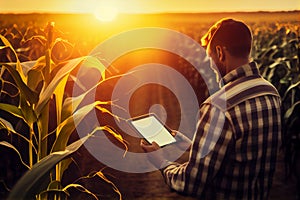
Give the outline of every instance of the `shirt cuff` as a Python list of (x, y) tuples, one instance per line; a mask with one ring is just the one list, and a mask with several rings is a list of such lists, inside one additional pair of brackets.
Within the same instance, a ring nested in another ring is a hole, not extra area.
[(172, 162), (167, 160), (164, 160), (161, 164), (159, 168), (159, 169), (163, 174), (163, 172), (168, 166), (172, 164)]

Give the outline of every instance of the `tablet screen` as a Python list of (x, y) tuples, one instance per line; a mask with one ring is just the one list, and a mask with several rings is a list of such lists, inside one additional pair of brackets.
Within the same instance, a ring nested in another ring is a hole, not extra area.
[(142, 117), (130, 120), (132, 124), (138, 132), (150, 143), (154, 141), (161, 147), (166, 145), (172, 143), (176, 142), (175, 138), (171, 135), (170, 131), (157, 119), (155, 115), (150, 115)]

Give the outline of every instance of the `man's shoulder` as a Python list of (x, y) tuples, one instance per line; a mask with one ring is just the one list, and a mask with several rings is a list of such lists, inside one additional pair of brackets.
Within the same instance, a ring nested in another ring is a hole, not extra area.
[(275, 87), (269, 82), (264, 79), (261, 76), (257, 75), (255, 76), (248, 76), (242, 77), (234, 81), (229, 83), (224, 86), (218, 91), (207, 99), (203, 104), (210, 104), (225, 112), (240, 103), (253, 98), (266, 95), (270, 95), (277, 96), (279, 99), (280, 97)]

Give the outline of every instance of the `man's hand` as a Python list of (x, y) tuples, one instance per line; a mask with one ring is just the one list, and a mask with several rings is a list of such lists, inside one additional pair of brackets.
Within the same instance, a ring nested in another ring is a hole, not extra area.
[[(145, 152), (149, 154), (147, 154), (149, 160), (153, 165), (159, 169), (163, 164), (163, 163), (167, 161), (164, 158), (163, 153), (162, 151), (158, 151), (161, 149), (157, 143), (156, 142), (152, 142), (152, 144), (147, 143), (147, 142), (142, 139), (140, 145)], [(172, 134), (175, 138), (177, 142), (171, 145), (176, 145), (177, 147), (183, 151), (189, 150), (192, 142), (191, 141), (190, 139), (178, 131), (174, 131), (173, 129)], [(155, 150), (155, 154), (154, 152)]]
[(152, 144), (149, 144), (144, 140), (142, 138), (141, 143), (141, 147), (142, 147), (144, 151), (148, 153), (148, 152), (152, 152), (160, 149), (159, 145), (155, 142), (152, 142)]
[[(149, 160), (153, 165), (159, 169), (164, 161), (164, 157), (163, 156), (162, 151), (157, 151), (161, 148), (159, 146), (156, 142), (152, 142), (152, 144), (149, 144), (143, 140), (142, 139), (140, 145), (145, 152), (149, 154), (147, 154)], [(154, 152), (155, 151), (157, 152)], [(152, 152), (154, 153), (151, 153)]]

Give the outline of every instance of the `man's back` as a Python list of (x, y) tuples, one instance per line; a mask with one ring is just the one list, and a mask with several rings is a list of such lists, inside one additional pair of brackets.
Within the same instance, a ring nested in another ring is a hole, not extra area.
[[(232, 128), (233, 136), (230, 147), (227, 150), (225, 157), (219, 171), (214, 179), (212, 184), (214, 189), (213, 194), (221, 194), (226, 198), (232, 197), (239, 199), (243, 198), (252, 199), (266, 199), (272, 183), (272, 178), (274, 173), (278, 147), (281, 136), (280, 103), (280, 98), (275, 89), (268, 83), (265, 84), (261, 79), (255, 66), (251, 67), (246, 67), (242, 70), (247, 71), (247, 76), (241, 76), (238, 72), (235, 77), (230, 77), (228, 81), (239, 81), (238, 87), (231, 86), (226, 88), (226, 93), (232, 95), (227, 97), (226, 108), (225, 115)], [(243, 84), (252, 88), (242, 91)], [(251, 87), (251, 82), (257, 85)]]
[(223, 78), (225, 85), (221, 90), (217, 92), (203, 103), (200, 110), (200, 117), (197, 126), (197, 131), (192, 144), (189, 161), (183, 165), (173, 164), (165, 168), (163, 172), (165, 178), (168, 185), (174, 189), (185, 194), (199, 197), (202, 199), (266, 199), (270, 189), (274, 172), (281, 131), (280, 98), (275, 88), (261, 77), (255, 64), (251, 64), (242, 66), (236, 70), (234, 70)]

